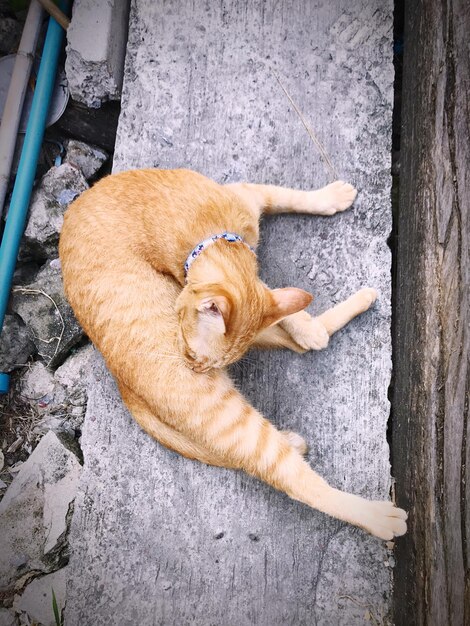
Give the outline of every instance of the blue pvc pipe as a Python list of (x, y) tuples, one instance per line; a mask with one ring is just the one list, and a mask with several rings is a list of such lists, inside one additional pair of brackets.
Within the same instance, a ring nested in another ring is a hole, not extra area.
[[(12, 281), (21, 240), (24, 230), (37, 167), (37, 163), (43, 139), (50, 103), (55, 81), (59, 56), (63, 40), (64, 30), (51, 16), (49, 20), (48, 28), (44, 45), (25, 137), (4, 231), (0, 247), (0, 333), (2, 328), (8, 303)], [(0, 372), (0, 394), (8, 391), (8, 375)], [(61, 0), (59, 5), (63, 12), (68, 14), (71, 0)]]

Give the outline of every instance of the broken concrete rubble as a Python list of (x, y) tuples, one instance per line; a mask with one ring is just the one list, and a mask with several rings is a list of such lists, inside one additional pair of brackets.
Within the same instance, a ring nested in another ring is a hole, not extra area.
[(32, 260), (25, 262), (19, 263), (15, 270), (12, 285), (23, 285), (33, 281), (40, 267), (41, 263), (36, 261)]
[(21, 596), (16, 596), (13, 605), (14, 609), (19, 613), (25, 613), (30, 621), (44, 626), (56, 626), (56, 622), (54, 617), (52, 597), (52, 591), (54, 591), (60, 616), (65, 605), (66, 575), (67, 568), (63, 568), (53, 573), (33, 580), (26, 588)]
[(85, 391), (86, 380), (85, 379), (91, 364), (91, 360), (95, 350), (93, 346), (90, 344), (81, 348), (71, 355), (56, 371), (54, 377), (57, 381), (71, 392), (78, 389)]
[(67, 526), (71, 505), (75, 497), (81, 468), (76, 456), (65, 447), (53, 432), (49, 432), (40, 442), (29, 458), (22, 466), (0, 503), (0, 526), (2, 530), (2, 549), (0, 553), (0, 588), (6, 597), (13, 592), (16, 583), (20, 577), (24, 580), (33, 575), (52, 572), (62, 566), (67, 558), (66, 549)]
[(70, 93), (73, 99), (93, 108), (99, 107), (104, 101), (120, 99), (123, 74), (129, 10), (129, 0), (109, 0), (103, 4), (90, 0), (76, 0), (73, 6), (72, 19), (67, 34), (67, 56), (65, 66)]
[(66, 153), (65, 162), (75, 167), (80, 169), (87, 180), (92, 179), (98, 172), (108, 158), (108, 154), (100, 148), (75, 140), (69, 140), (66, 147)]
[(30, 356), (36, 352), (36, 348), (30, 337), (27, 329), (20, 317), (14, 315), (6, 315), (4, 320), (3, 331), (0, 335), (0, 371), (7, 373), (26, 364)]
[(0, 54), (9, 54), (15, 51), (16, 46), (17, 47), (21, 37), (22, 27), (21, 23), (11, 17), (4, 16), (0, 18)]
[[(56, 399), (58, 390), (58, 386), (55, 381), (52, 373), (43, 363), (38, 361), (32, 364), (32, 366), (26, 370), (19, 382), (19, 392), (22, 397), (29, 401), (44, 405)], [(58, 400), (63, 402), (63, 390)]]
[[(89, 360), (94, 351), (91, 345), (82, 345), (83, 334), (65, 299), (61, 282), (57, 247), (64, 214), (69, 204), (88, 187), (87, 180), (96, 180), (109, 156), (103, 149), (67, 137), (76, 136), (72, 130), (61, 136), (54, 136), (66, 149), (63, 164), (52, 168), (40, 178), (56, 155), (47, 145), (43, 151), (46, 156), (39, 164), (37, 185), (32, 197), (28, 221), (13, 282), (14, 288), (0, 341), (0, 371), (13, 373), (8, 394), (0, 397), (2, 420), (0, 463), (2, 474), (0, 481), (0, 533), (0, 595), (6, 608), (0, 608), (0, 626), (41, 625), (55, 624), (50, 590), (54, 589), (60, 611), (65, 603), (65, 571), (62, 566), (68, 561), (68, 529), (80, 466), (81, 453), (78, 444), (87, 398), (85, 387)], [(0, 0), (0, 48), (7, 52), (14, 38), (21, 34), (14, 19), (9, 17), (11, 10), (10, 3)], [(112, 0), (103, 10), (111, 17), (111, 28), (108, 34), (108, 58), (119, 58), (116, 35), (116, 12), (121, 6), (127, 14), (128, 1)], [(119, 98), (119, 63), (113, 61), (98, 79), (106, 99)], [(95, 120), (87, 125), (95, 143), (95, 131), (99, 131)], [(98, 35), (93, 37), (98, 44), (103, 32), (100, 24)], [(122, 41), (121, 58), (122, 62), (126, 43)], [(109, 142), (110, 152), (114, 144), (114, 137)], [(118, 105), (109, 103), (113, 110), (118, 110)], [(110, 77), (103, 80), (107, 69)]]
[(4, 608), (0, 608), (0, 626), (15, 626), (17, 625), (17, 621), (16, 616), (14, 612), (8, 609)]
[(32, 433), (35, 437), (42, 435), (51, 430), (57, 433), (65, 432), (73, 435), (74, 430), (68, 422), (68, 404), (65, 389), (55, 381), (53, 374), (42, 362), (38, 361), (29, 366), (15, 384), (15, 390), (22, 403), (30, 407), (35, 418)]
[(35, 436), (45, 434), (49, 429), (58, 434), (65, 433), (74, 438), (82, 426), (87, 403), (86, 382), (91, 358), (94, 352), (93, 346), (86, 345), (71, 354), (63, 364), (54, 373), (41, 362), (35, 362), (18, 378), (15, 384), (15, 391), (22, 402), (30, 406), (37, 417), (32, 432)]
[(83, 337), (83, 332), (76, 319), (65, 297), (61, 279), (60, 262), (57, 258), (46, 263), (41, 269), (32, 283), (24, 286), (14, 288), (11, 303), (12, 310), (19, 315), (28, 328), (31, 337), (37, 349), (38, 355), (45, 361), (46, 365), (53, 367), (62, 362), (70, 350)]
[(95, 351), (94, 347), (90, 344), (81, 348), (69, 356), (65, 362), (57, 369), (54, 375), (54, 380), (61, 386), (65, 393), (68, 413), (67, 419), (67, 423), (70, 428), (76, 429), (81, 428), (85, 414), (87, 399), (87, 393), (86, 388), (89, 370), (92, 363), (92, 358)]
[(33, 194), (30, 206), (28, 222), (25, 231), (22, 252), (23, 257), (33, 256), (40, 259), (53, 258), (57, 257), (57, 252), (59, 236), (62, 227), (64, 214), (70, 203), (88, 187), (85, 177), (80, 170), (69, 163), (65, 163), (57, 167), (53, 167), (44, 175), (39, 186)]

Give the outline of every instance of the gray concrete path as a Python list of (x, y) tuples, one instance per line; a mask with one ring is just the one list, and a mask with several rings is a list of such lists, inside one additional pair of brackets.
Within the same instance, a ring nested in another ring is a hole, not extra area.
[[(296, 430), (311, 444), (310, 463), (334, 485), (370, 497), (388, 497), (390, 483), (389, 452), (386, 439), (390, 374), (390, 255), (385, 241), (391, 229), (390, 174), (392, 86), (392, 1), (303, 0), (203, 2), (133, 1), (115, 165), (115, 171), (138, 167), (192, 167), (220, 181), (268, 182), (308, 189), (329, 183), (327, 170), (271, 71), (273, 67), (322, 140), (341, 177), (356, 184), (361, 192), (353, 210), (332, 218), (283, 216), (264, 222), (260, 255), (265, 280), (273, 287), (296, 285), (315, 293), (313, 311), (322, 311), (362, 286), (374, 286), (381, 292), (377, 306), (332, 339), (328, 351), (301, 356), (278, 352), (254, 354), (233, 369), (246, 396), (279, 426)], [(200, 626), (349, 625), (382, 622), (390, 606), (391, 579), (387, 551), (381, 542), (293, 501), (243, 473), (201, 466), (165, 450), (140, 430), (122, 406), (114, 384), (98, 357), (92, 378), (83, 442), (85, 464), (73, 519), (71, 571), (66, 612), (66, 626), (145, 626), (194, 624)]]

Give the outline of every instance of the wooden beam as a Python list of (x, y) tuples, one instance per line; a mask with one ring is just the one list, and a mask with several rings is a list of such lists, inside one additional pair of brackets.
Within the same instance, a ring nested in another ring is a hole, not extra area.
[(409, 533), (398, 544), (395, 578), (395, 624), (440, 626), (470, 624), (470, 585), (468, 543), (470, 535), (470, 456), (468, 412), (469, 402), (470, 307), (469, 296), (470, 270), (470, 169), (470, 66), (468, 46), (470, 13), (466, 0), (411, 0), (406, 3), (400, 190), (398, 229), (393, 447), (393, 471), (397, 481), (398, 502), (410, 510)]

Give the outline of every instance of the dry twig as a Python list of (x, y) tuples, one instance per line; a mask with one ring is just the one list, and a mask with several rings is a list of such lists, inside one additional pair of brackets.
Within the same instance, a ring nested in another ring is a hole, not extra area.
[(38, 294), (42, 295), (50, 300), (53, 304), (57, 312), (61, 322), (62, 328), (59, 336), (46, 339), (38, 337), (39, 340), (43, 342), (48, 344), (55, 340), (58, 341), (53, 354), (48, 361), (47, 368), (56, 356), (65, 331), (65, 323), (62, 315), (57, 304), (53, 298), (48, 294), (42, 290), (38, 289), (30, 289), (22, 287), (14, 287), (12, 291), (29, 294)]
[(70, 20), (55, 3), (51, 0), (37, 0), (41, 5), (58, 23), (65, 30), (67, 30), (70, 24)]
[(317, 148), (328, 167), (333, 181), (339, 179), (339, 176), (331, 160), (324, 147), (305, 118), (305, 117), (298, 107), (274, 70), (270, 68), (276, 80), (282, 89), (301, 121), (311, 139)]
[(357, 606), (365, 609), (368, 613), (368, 618), (374, 625), (379, 626), (387, 626), (387, 622), (385, 621), (383, 616), (376, 617), (374, 612), (379, 613), (378, 609), (369, 603), (365, 603), (361, 602), (352, 596), (350, 595), (341, 595), (338, 599), (346, 599), (352, 602)]

